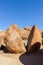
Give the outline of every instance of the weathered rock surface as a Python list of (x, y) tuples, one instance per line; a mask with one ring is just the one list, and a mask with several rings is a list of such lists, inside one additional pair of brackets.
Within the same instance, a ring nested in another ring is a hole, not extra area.
[(5, 32), (4, 31), (0, 30), (0, 48), (1, 46), (2, 45), (6, 45), (4, 44), (4, 40)]
[(28, 38), (30, 31), (23, 29), (19, 29), (19, 35), (20, 35), (22, 39), (28, 39)]
[(23, 43), (25, 46), (26, 47), (27, 46), (27, 42), (29, 34), (30, 34), (30, 30), (23, 29), (19, 29), (19, 34), (23, 41)]
[(5, 37), (5, 43), (9, 51), (15, 53), (21, 53), (26, 51), (25, 47), (24, 46), (23, 42), (19, 34), (19, 30), (17, 26), (18, 25), (13, 25), (9, 27), (6, 32)]
[(28, 39), (28, 45), (27, 43), (28, 52), (36, 51), (39, 50), (40, 47), (42, 43), (42, 39), (41, 32), (38, 28), (38, 27), (34, 25), (35, 26), (33, 26)]

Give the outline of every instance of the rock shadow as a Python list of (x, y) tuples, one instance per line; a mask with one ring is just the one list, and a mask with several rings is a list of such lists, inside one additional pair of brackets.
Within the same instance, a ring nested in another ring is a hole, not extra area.
[(43, 65), (43, 49), (36, 52), (32, 53), (30, 53), (26, 54), (26, 53), (20, 56), (19, 59), (23, 65)]
[(0, 50), (1, 50), (5, 53), (10, 53), (10, 51), (5, 47), (7, 46), (1, 45)]
[(30, 47), (29, 52), (36, 52), (40, 49), (41, 43), (37, 42), (35, 43)]

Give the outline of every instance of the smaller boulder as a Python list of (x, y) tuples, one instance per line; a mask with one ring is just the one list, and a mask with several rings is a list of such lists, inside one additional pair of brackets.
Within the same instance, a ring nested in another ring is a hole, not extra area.
[(31, 31), (32, 27), (26, 26), (28, 27), (23, 28), (26, 30)]
[(20, 35), (22, 39), (28, 39), (28, 38), (30, 31), (23, 29), (19, 29), (19, 35)]

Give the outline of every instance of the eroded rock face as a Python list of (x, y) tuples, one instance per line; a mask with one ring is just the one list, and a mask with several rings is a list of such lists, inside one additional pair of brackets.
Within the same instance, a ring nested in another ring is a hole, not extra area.
[(30, 31), (24, 30), (25, 29), (20, 29), (19, 31), (19, 35), (20, 35), (22, 39), (28, 39), (28, 38)]
[(5, 37), (5, 43), (9, 51), (15, 53), (21, 53), (26, 51), (25, 47), (24, 46), (23, 42), (19, 34), (19, 30), (17, 25), (13, 25), (9, 27), (6, 32)]
[(19, 34), (23, 41), (23, 43), (25, 46), (26, 48), (27, 45), (28, 35), (29, 37), (30, 31), (23, 29), (19, 29)]
[(32, 29), (29, 36), (28, 40), (27, 49), (28, 47), (27, 51), (30, 52), (39, 50), (40, 47), (42, 43), (42, 39), (41, 32), (38, 28), (38, 27), (34, 25), (32, 28)]
[(4, 40), (5, 32), (4, 31), (0, 30), (0, 48), (1, 46), (2, 45), (6, 45), (4, 44)]

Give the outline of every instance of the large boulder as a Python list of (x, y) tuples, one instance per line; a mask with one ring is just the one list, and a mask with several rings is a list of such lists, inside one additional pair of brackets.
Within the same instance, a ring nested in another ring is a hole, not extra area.
[(6, 45), (4, 44), (4, 40), (5, 32), (3, 30), (0, 30), (0, 48), (1, 46), (2, 45)]
[(19, 34), (19, 30), (17, 25), (13, 25), (11, 26), (7, 29), (7, 30), (5, 34), (5, 43), (7, 47), (7, 48), (10, 52), (17, 53), (22, 53), (26, 51), (25, 47), (24, 46), (23, 42)]
[(27, 52), (31, 52), (39, 50), (40, 47), (42, 43), (42, 39), (41, 32), (38, 28), (38, 27), (34, 25), (32, 28), (32, 29), (28, 38), (27, 51)]

